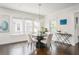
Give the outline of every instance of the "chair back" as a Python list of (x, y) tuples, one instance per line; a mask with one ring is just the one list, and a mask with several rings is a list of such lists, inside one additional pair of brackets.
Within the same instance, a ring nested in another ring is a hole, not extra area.
[(52, 39), (53, 34), (49, 34), (47, 38), (47, 47), (51, 47), (50, 46)]
[(29, 44), (31, 42), (33, 42), (31, 34), (28, 34), (28, 40)]

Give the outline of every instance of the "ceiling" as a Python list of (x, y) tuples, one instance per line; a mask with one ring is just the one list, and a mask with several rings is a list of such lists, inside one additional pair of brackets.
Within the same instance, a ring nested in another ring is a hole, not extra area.
[[(32, 13), (39, 14), (39, 8), (38, 3), (0, 3), (0, 7), (8, 8), (22, 11)], [(67, 8), (73, 7), (73, 6), (77, 4), (78, 3), (41, 3), (40, 10), (40, 14), (45, 15), (56, 12), (57, 11)]]

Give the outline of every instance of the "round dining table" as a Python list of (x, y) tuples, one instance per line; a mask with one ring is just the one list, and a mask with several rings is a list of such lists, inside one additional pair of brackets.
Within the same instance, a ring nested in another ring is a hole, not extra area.
[(41, 40), (44, 40), (44, 36), (40, 35), (41, 36), (37, 36), (36, 40), (37, 38), (36, 47), (37, 48), (46, 48), (46, 44), (42, 43)]

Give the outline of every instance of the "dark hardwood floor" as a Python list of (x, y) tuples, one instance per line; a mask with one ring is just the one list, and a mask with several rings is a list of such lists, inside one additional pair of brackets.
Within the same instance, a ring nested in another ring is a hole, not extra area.
[(18, 43), (8, 44), (4, 45), (0, 45), (0, 55), (79, 55), (79, 43), (77, 44), (75, 45), (77, 46), (74, 46), (66, 44), (62, 44), (58, 42), (53, 42), (52, 44), (52, 48), (49, 50), (45, 48), (36, 49), (35, 47), (35, 43), (31, 44), (26, 43), (28, 42), (20, 42)]

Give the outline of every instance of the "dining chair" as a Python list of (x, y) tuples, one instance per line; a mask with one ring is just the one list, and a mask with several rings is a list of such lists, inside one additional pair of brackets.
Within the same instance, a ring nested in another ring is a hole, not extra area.
[(31, 34), (28, 34), (28, 48), (30, 45), (30, 49), (33, 51), (35, 47), (35, 42), (34, 42)]
[(52, 38), (53, 34), (48, 34), (47, 38), (46, 39), (41, 41), (42, 42), (45, 44), (46, 44), (47, 48), (50, 49), (51, 48), (52, 50), (51, 41), (52, 43)]

